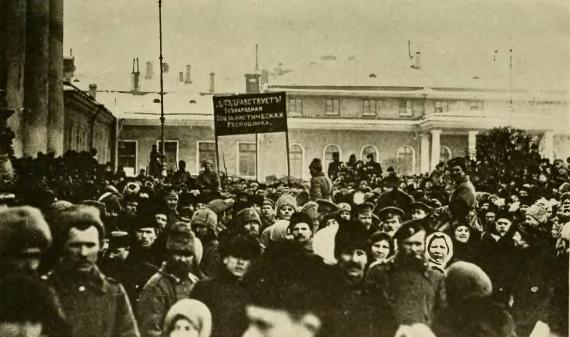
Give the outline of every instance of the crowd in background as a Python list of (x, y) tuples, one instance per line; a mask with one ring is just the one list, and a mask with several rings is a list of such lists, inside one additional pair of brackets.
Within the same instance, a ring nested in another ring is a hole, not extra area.
[(567, 162), (528, 157), (528, 169), (491, 176), (487, 164), (459, 157), (440, 164), (430, 174), (399, 176), (391, 166), (385, 172), (370, 154), (363, 163), (352, 156), (343, 164), (336, 153), (326, 169), (318, 158), (308, 165), (312, 180), (292, 185), (280, 183), (270, 185), (249, 181), (226, 181), (215, 172), (211, 161), (202, 162), (203, 171), (193, 175), (182, 160), (177, 171), (164, 175), (156, 166), (133, 177), (95, 161), (96, 152), (69, 152), (61, 157), (49, 155), (14, 160), (15, 182), (3, 188), (5, 206), (0, 207), (0, 336), (55, 336), (399, 336), (568, 336), (568, 252), (570, 245), (570, 186)]

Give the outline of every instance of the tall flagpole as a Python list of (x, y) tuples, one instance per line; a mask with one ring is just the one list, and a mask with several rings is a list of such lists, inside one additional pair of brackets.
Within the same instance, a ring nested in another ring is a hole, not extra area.
[(164, 169), (164, 156), (165, 152), (164, 131), (165, 120), (164, 109), (164, 98), (163, 75), (163, 66), (162, 43), (162, 10), (161, 12), (162, 4), (162, 0), (158, 0), (159, 14), (159, 41), (160, 45), (159, 49), (160, 55), (159, 54), (160, 74), (160, 107), (161, 111), (160, 115), (161, 131), (161, 141), (160, 154), (161, 158), (162, 170)]

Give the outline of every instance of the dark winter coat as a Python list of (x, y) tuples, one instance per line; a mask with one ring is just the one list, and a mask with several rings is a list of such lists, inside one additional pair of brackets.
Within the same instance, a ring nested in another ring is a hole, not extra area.
[(450, 197), (449, 202), (449, 208), (451, 215), (453, 219), (461, 221), (466, 218), (470, 211), (474, 209), (476, 204), (476, 193), (475, 189), (473, 185), (470, 181), (468, 176), (464, 176), (462, 180), (456, 185)]
[(125, 290), (120, 283), (104, 275), (95, 267), (90, 274), (80, 276), (70, 272), (59, 264), (52, 272), (45, 277), (47, 281), (54, 289), (58, 295), (64, 312), (71, 327), (74, 336), (89, 337), (136, 337), (140, 336), (130, 303)]
[(198, 277), (189, 273), (187, 278), (181, 279), (169, 273), (166, 268), (166, 264), (163, 264), (159, 271), (153, 275), (144, 287), (139, 297), (136, 311), (142, 337), (161, 337), (162, 333), (162, 324), (165, 316), (169, 308), (179, 300), (185, 298), (189, 298), (192, 290), (198, 281)]
[(332, 200), (333, 185), (330, 179), (323, 174), (325, 173), (319, 173), (311, 178), (310, 185), (310, 199), (314, 201), (321, 199)]
[(371, 294), (365, 289), (364, 280), (355, 283), (351, 282), (344, 277), (339, 269), (333, 267), (329, 273), (327, 279), (328, 285), (330, 286), (332, 298), (334, 304), (331, 308), (331, 317), (328, 317), (331, 324), (331, 333), (329, 336), (335, 336), (342, 337), (346, 336), (377, 337), (387, 336), (391, 337), (395, 334), (397, 327), (393, 312), (388, 304), (387, 298)]
[(402, 262), (403, 260), (398, 257), (388, 263), (374, 266), (367, 273), (365, 280), (367, 291), (377, 298), (386, 297), (393, 311), (397, 325), (403, 324), (422, 323), (429, 325), (435, 315), (445, 308), (445, 293), (444, 276), (439, 272), (432, 270), (426, 262), (423, 266), (414, 266)]
[(553, 293), (552, 282), (554, 274), (553, 271), (554, 261), (553, 256), (542, 250), (540, 246), (532, 246), (519, 252), (520, 258), (520, 265), (515, 268), (517, 271), (511, 290), (512, 302), (511, 312), (514, 320), (517, 326), (517, 335), (522, 336), (528, 336), (538, 320), (549, 323), (550, 319), (549, 314), (551, 310), (551, 305)]
[(119, 273), (123, 274), (119, 278), (123, 284), (129, 296), (131, 303), (135, 303), (138, 298), (138, 296), (148, 281), (158, 270), (161, 263), (156, 258), (156, 253), (152, 250), (145, 250), (133, 248), (124, 263), (124, 269)]
[(191, 293), (191, 297), (200, 301), (207, 305), (212, 313), (213, 323), (212, 337), (225, 337), (240, 336), (245, 329), (245, 305), (249, 303), (250, 297), (248, 289), (234, 276), (224, 269), (218, 277), (211, 279), (198, 282)]

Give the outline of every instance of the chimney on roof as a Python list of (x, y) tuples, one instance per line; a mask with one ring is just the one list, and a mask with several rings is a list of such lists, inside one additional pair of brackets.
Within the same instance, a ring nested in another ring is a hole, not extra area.
[(138, 93), (140, 90), (140, 75), (138, 58), (134, 58), (136, 59), (133, 59), (132, 77), (133, 83), (132, 90), (130, 90), (134, 93)]
[(146, 68), (145, 79), (152, 79), (153, 77), (153, 68), (152, 63), (151, 61), (147, 61), (146, 64)]
[(245, 74), (246, 84), (246, 93), (259, 93), (260, 91), (260, 74)]
[(411, 66), (412, 68), (417, 70), (421, 70), (421, 52), (417, 51), (415, 55), (415, 64)]
[(210, 78), (210, 82), (209, 91), (210, 93), (214, 93), (215, 91), (215, 74), (216, 73), (212, 72), (209, 74)]
[(192, 84), (191, 77), (191, 65), (187, 64), (189, 65), (186, 65), (186, 71), (184, 81), (185, 84)]
[(94, 83), (90, 83), (92, 84), (89, 84), (89, 95), (95, 100), (96, 100), (97, 86), (98, 85)]
[(74, 64), (74, 58), (73, 56), (65, 57), (64, 55), (63, 62), (63, 79), (68, 82), (71, 82), (74, 76), (74, 72), (76, 68)]
[(180, 82), (184, 82), (184, 72), (180, 71), (179, 74), (179, 80)]

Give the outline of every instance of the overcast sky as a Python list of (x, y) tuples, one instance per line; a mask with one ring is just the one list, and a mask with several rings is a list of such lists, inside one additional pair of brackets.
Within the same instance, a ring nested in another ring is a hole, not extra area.
[[(222, 76), (242, 78), (243, 73), (253, 70), (256, 42), (260, 47), (260, 64), (266, 68), (272, 68), (279, 62), (294, 70), (328, 53), (343, 58), (354, 56), (364, 64), (388, 65), (407, 58), (407, 40), (412, 40), (412, 49), (421, 51), (424, 65), (452, 73), (466, 68), (475, 69), (489, 63), (496, 48), (507, 65), (508, 49), (513, 47), (515, 79), (523, 86), (531, 85), (564, 89), (570, 89), (570, 1), (563, 0), (352, 0), (163, 0), (163, 16), (164, 58), (179, 71), (187, 62), (193, 65), (194, 80), (207, 82), (207, 73), (213, 71)], [(65, 0), (65, 32), (64, 43), (67, 56), (71, 47), (79, 70), (83, 77), (129, 76), (132, 57), (139, 57), (142, 69), (146, 60), (158, 61), (158, 0)]]

